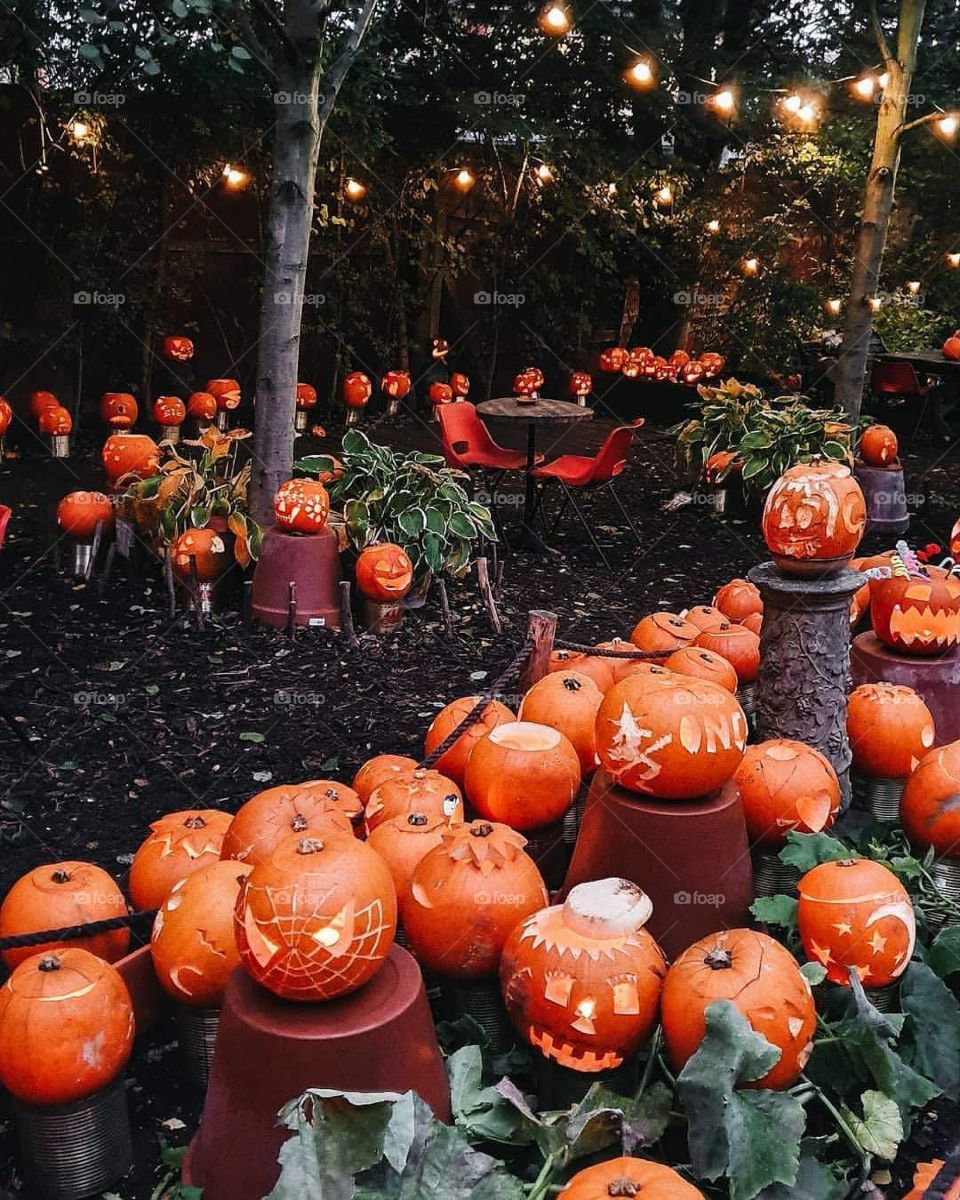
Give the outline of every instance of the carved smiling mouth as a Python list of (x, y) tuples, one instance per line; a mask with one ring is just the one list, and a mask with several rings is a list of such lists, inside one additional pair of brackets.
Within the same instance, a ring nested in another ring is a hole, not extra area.
[(623, 1056), (611, 1051), (599, 1053), (592, 1050), (575, 1046), (536, 1026), (530, 1026), (528, 1037), (531, 1044), (538, 1048), (548, 1058), (565, 1067), (586, 1073), (591, 1073), (618, 1068), (623, 1063)]
[[(897, 605), (890, 616), (890, 630), (908, 646), (915, 644), (942, 647), (956, 644), (960, 638), (960, 623), (954, 616), (948, 617), (941, 611), (934, 612), (929, 606), (922, 609), (916, 608), (903, 609)], [(946, 623), (948, 632), (938, 632)]]

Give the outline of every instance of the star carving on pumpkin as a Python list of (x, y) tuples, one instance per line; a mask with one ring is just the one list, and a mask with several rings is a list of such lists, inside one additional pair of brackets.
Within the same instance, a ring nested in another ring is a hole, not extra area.
[(810, 950), (815, 957), (825, 966), (829, 965), (833, 960), (831, 950), (827, 947), (822, 947), (812, 940), (810, 946)]
[(869, 941), (873, 954), (881, 953), (884, 949), (887, 943), (888, 939), (882, 936), (879, 930), (875, 930)]

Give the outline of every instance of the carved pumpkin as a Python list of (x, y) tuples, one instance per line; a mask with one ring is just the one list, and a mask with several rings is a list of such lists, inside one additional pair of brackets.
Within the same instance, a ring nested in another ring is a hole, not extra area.
[(699, 360), (704, 367), (707, 378), (714, 378), (720, 374), (724, 368), (725, 364), (725, 359), (720, 353), (707, 351), (701, 354)]
[(315, 792), (339, 809), (350, 821), (355, 832), (362, 826), (364, 811), (363, 803), (354, 789), (336, 780), (330, 779), (320, 779), (307, 781), (297, 786)]
[(235, 410), (239, 407), (241, 400), (241, 390), (239, 382), (235, 379), (213, 379), (207, 381), (205, 390), (215, 398), (218, 410), (223, 411)]
[(676, 349), (670, 356), (668, 361), (675, 367), (682, 368), (688, 365), (691, 360), (689, 353), (681, 349)]
[(636, 648), (648, 652), (661, 652), (664, 659), (675, 650), (694, 642), (700, 632), (698, 628), (675, 614), (667, 612), (657, 612), (642, 619), (636, 626), (631, 634), (630, 640)]
[(848, 697), (847, 728), (855, 771), (862, 776), (893, 779), (902, 779), (911, 774), (934, 744), (935, 730), (933, 715), (923, 700), (912, 688), (882, 682), (861, 685)]
[(563, 735), (573, 747), (579, 760), (581, 772), (585, 775), (594, 770), (598, 764), (596, 753), (596, 716), (603, 699), (603, 694), (592, 679), (575, 671), (549, 672), (528, 690), (520, 706), (518, 720), (551, 727)]
[(428, 394), (431, 405), (438, 406), (453, 402), (453, 391), (449, 384), (441, 381), (435, 381), (429, 385)]
[(160, 906), (175, 883), (220, 858), (222, 843), (231, 821), (231, 815), (218, 810), (199, 809), (169, 813), (150, 825), (151, 832), (138, 849), (131, 865), (128, 882), (130, 898), (136, 909), (152, 909)]
[(395, 602), (403, 598), (409, 591), (413, 582), (413, 565), (409, 556), (401, 546), (391, 543), (381, 543), (369, 546), (361, 552), (357, 560), (355, 569), (357, 588), (365, 597), (378, 603)]
[(728, 619), (720, 609), (712, 605), (699, 605), (680, 613), (681, 618), (688, 623), (696, 626), (701, 631), (710, 628), (723, 622)]
[(717, 1000), (730, 1000), (758, 1034), (782, 1051), (780, 1059), (763, 1078), (740, 1084), (744, 1088), (786, 1089), (795, 1082), (810, 1055), (817, 1017), (810, 987), (790, 952), (768, 935), (745, 929), (730, 929), (707, 936), (686, 949), (667, 971), (661, 1001), (661, 1019), (668, 1055), (678, 1071), (698, 1048), (706, 1032), (706, 1010)]
[(463, 821), (464, 813), (461, 791), (454, 782), (436, 770), (416, 768), (409, 772), (387, 779), (372, 791), (364, 808), (367, 833), (371, 832), (383, 822), (415, 812), (425, 814), (430, 820), (451, 824)]
[(950, 548), (951, 555), (955, 558), (960, 558), (960, 518), (955, 523), (951, 531)]
[(412, 384), (409, 372), (401, 370), (390, 370), (382, 377), (381, 388), (383, 393), (392, 399), (402, 400), (409, 394)]
[(309, 384), (304, 382), (298, 382), (296, 386), (295, 399), (296, 408), (302, 411), (306, 411), (316, 406), (318, 399), (316, 388)]
[(449, 351), (449, 344), (446, 338), (439, 337), (433, 337), (431, 345), (431, 358), (436, 361), (445, 359)]
[(29, 394), (28, 399), (28, 410), (31, 416), (35, 421), (39, 421), (40, 414), (44, 409), (52, 407), (59, 407), (60, 403), (58, 399), (52, 392), (46, 391), (34, 391)]
[(463, 399), (469, 394), (470, 386), (469, 378), (465, 374), (458, 372), (452, 372), (450, 376), (450, 386), (454, 397), (458, 399)]
[[(37, 867), (18, 879), (7, 894), (0, 909), (0, 938), (56, 929), (124, 916), (127, 912), (127, 904), (119, 887), (105, 871), (91, 863), (66, 861)], [(38, 953), (47, 953), (67, 944), (87, 950), (110, 963), (126, 955), (130, 941), (130, 929), (122, 928), (66, 942), (54, 942), (3, 951), (3, 961), (9, 970)]]
[(601, 351), (599, 358), (599, 369), (605, 373), (620, 373), (629, 357), (627, 350), (618, 346), (614, 346)]
[(676, 651), (667, 658), (664, 664), (665, 669), (684, 675), (705, 680), (717, 684), (732, 693), (736, 692), (738, 684), (737, 672), (732, 664), (726, 657), (698, 644), (689, 646)]
[(559, 1193), (558, 1200), (619, 1200), (623, 1198), (639, 1198), (643, 1200), (704, 1200), (703, 1193), (686, 1181), (673, 1169), (662, 1164), (634, 1157), (620, 1157), (602, 1162), (578, 1172)]
[(0, 396), (0, 439), (6, 434), (13, 419), (13, 410), (10, 404), (4, 397)]
[(590, 1073), (616, 1069), (639, 1048), (655, 1024), (666, 965), (659, 947), (644, 927), (653, 909), (648, 897), (634, 884), (622, 879), (609, 878), (572, 887), (564, 903), (535, 912), (516, 927), (504, 947), (500, 967), (501, 984), (508, 1013), (518, 1032), (547, 1058), (575, 1071)]
[(0, 1083), (22, 1103), (45, 1106), (59, 1105), (82, 1099), (106, 1087), (121, 1073), (131, 1054), (134, 1036), (133, 1005), (125, 983), (113, 966), (83, 949), (70, 947), (52, 953), (34, 954), (19, 965), (0, 990)]
[(146, 435), (123, 433), (112, 435), (106, 439), (102, 452), (102, 461), (106, 474), (111, 481), (115, 482), (125, 475), (132, 474), (144, 479), (156, 473), (158, 469), (160, 450), (155, 441)]
[(852, 558), (863, 535), (866, 522), (866, 508), (863, 494), (849, 467), (839, 462), (815, 462), (790, 467), (771, 488), (764, 507), (762, 525), (764, 539), (776, 562), (785, 571), (803, 573), (818, 564), (839, 565)]
[(73, 423), (72, 417), (67, 409), (59, 405), (44, 408), (40, 413), (38, 423), (40, 433), (47, 436), (66, 436), (72, 431)]
[(174, 396), (159, 396), (153, 405), (153, 416), (156, 423), (162, 426), (169, 427), (179, 426), (186, 418), (186, 407), (181, 399)]
[(342, 393), (345, 405), (349, 409), (362, 409), (367, 405), (372, 393), (372, 383), (367, 375), (359, 371), (355, 371), (347, 374), (344, 378), (342, 386)]
[(758, 587), (746, 579), (734, 578), (718, 590), (713, 599), (713, 606), (718, 609), (727, 620), (734, 623), (743, 623), (748, 616), (755, 613), (763, 614), (763, 603)]
[(441, 976), (465, 982), (496, 977), (503, 947), (517, 923), (549, 903), (547, 892), (535, 862), (523, 851), (526, 841), (521, 834), (506, 826), (485, 821), (475, 821), (446, 828), (441, 835), (441, 845), (428, 852), (415, 868), (409, 893), (402, 904), (402, 919), (410, 946), (421, 965)]
[(134, 396), (127, 393), (116, 393), (108, 392), (103, 394), (100, 405), (100, 419), (111, 428), (117, 430), (130, 430), (136, 422), (138, 415), (138, 405)]
[(835, 768), (821, 752), (803, 743), (787, 739), (773, 739), (748, 747), (732, 778), (741, 798), (750, 840), (766, 847), (782, 847), (789, 832), (820, 833), (831, 827), (839, 809), (841, 790)]
[(194, 563), (196, 568), (196, 578), (199, 583), (212, 583), (221, 577), (235, 561), (228, 535), (209, 528), (197, 529), (188, 529), (177, 537), (170, 546), (170, 562), (173, 573), (185, 581), (192, 581)]
[(306, 836), (316, 833), (321, 835), (333, 832), (352, 834), (353, 828), (350, 814), (327, 792), (326, 781), (319, 781), (320, 786), (305, 784), (282, 785), (264, 790), (247, 801), (234, 816), (225, 833), (221, 847), (221, 858), (237, 860), (253, 865), (264, 862), (285, 838), (295, 834)]
[(311, 535), (317, 534), (325, 528), (330, 508), (329, 496), (324, 485), (315, 480), (295, 477), (281, 485), (274, 497), (274, 515), (277, 526), (288, 532)]
[(645, 363), (635, 357), (635, 352), (631, 351), (624, 363), (621, 372), (623, 377), (629, 379), (636, 379), (642, 375)]
[(242, 882), (253, 869), (252, 864), (232, 861), (212, 863), (174, 885), (155, 917), (150, 944), (153, 967), (161, 986), (177, 1001), (188, 1006), (203, 1009), (219, 1009), (230, 974), (241, 963), (234, 932), (234, 913)]
[(68, 494), (59, 502), (57, 510), (57, 520), (59, 528), (67, 535), (81, 542), (87, 542), (93, 539), (97, 524), (101, 522), (104, 530), (112, 528), (114, 517), (113, 507), (108, 497), (99, 492), (76, 491)]
[(861, 458), (865, 464), (875, 467), (882, 467), (896, 463), (898, 455), (898, 440), (893, 430), (886, 426), (877, 424), (869, 426), (861, 435), (859, 450)]
[(242, 963), (257, 982), (283, 998), (304, 1002), (328, 1000), (357, 990), (379, 970), (394, 942), (397, 920), (396, 892), (389, 868), (376, 852), (350, 835), (331, 834), (317, 837), (287, 837), (267, 860), (256, 866), (242, 885), (235, 912), (235, 933)]
[(390, 754), (380, 754), (369, 759), (359, 768), (352, 782), (352, 786), (364, 806), (374, 790), (389, 779), (416, 769), (418, 764), (412, 757)]
[(701, 632), (696, 639), (696, 645), (719, 654), (728, 660), (734, 668), (741, 684), (752, 682), (756, 677), (760, 662), (760, 640), (758, 635), (745, 626), (723, 621), (718, 625)]
[(667, 800), (683, 800), (703, 797), (719, 788), (731, 777), (743, 757), (748, 733), (746, 718), (736, 698), (723, 688), (708, 682), (671, 673), (634, 675), (615, 685), (605, 696), (597, 717), (597, 751), (601, 762), (613, 779), (623, 787)]
[(216, 419), (217, 409), (217, 402), (215, 397), (208, 392), (201, 391), (190, 394), (187, 404), (187, 415), (200, 424), (210, 424)]
[(939, 567), (926, 567), (927, 575), (923, 577), (903, 577), (895, 575), (886, 579), (875, 579), (870, 582), (870, 606), (872, 626), (877, 637), (887, 646), (911, 656), (931, 656), (946, 652), (960, 643), (960, 578), (949, 576)]
[[(913, 1188), (903, 1200), (923, 1200), (931, 1194), (929, 1190), (946, 1161), (942, 1159), (935, 1159), (929, 1162), (918, 1164), (913, 1177)], [(957, 1179), (948, 1189), (944, 1195), (943, 1200), (960, 1200), (960, 1179)], [(958, 345), (958, 357), (960, 357), (960, 345)]]
[[(462, 734), (434, 765), (437, 770), (463, 788), (467, 762), (478, 740), (482, 738), (493, 728), (505, 722), (512, 722), (517, 719), (508, 707), (493, 699), (484, 710), (481, 719)], [(479, 701), (479, 696), (460, 697), (444, 707), (427, 730), (423, 754), (428, 755), (447, 738), (466, 717)]]
[(532, 397), (543, 387), (545, 380), (544, 373), (538, 367), (528, 366), (515, 376), (513, 385), (515, 395), (519, 396)]
[(590, 394), (593, 389), (593, 382), (592, 377), (588, 372), (580, 371), (576, 371), (571, 374), (569, 385), (569, 394), (580, 397), (584, 397)]
[(165, 358), (176, 361), (188, 361), (194, 356), (194, 345), (191, 339), (181, 335), (165, 336), (162, 345), (162, 353)]
[(690, 387), (699, 384), (704, 377), (706, 372), (704, 365), (698, 361), (692, 361), (682, 367), (680, 373), (682, 382)]
[(931, 750), (908, 779), (903, 792), (900, 808), (901, 824), (912, 844), (925, 850), (932, 847), (939, 856), (960, 857), (960, 749), (960, 741), (955, 741), (945, 746)]
[(447, 828), (448, 822), (417, 811), (411, 811), (381, 822), (369, 834), (367, 844), (379, 854), (390, 870), (397, 894), (398, 905), (402, 905), (409, 893), (415, 869), (426, 854), (441, 844), (443, 830)]
[(884, 987), (893, 982), (906, 970), (914, 949), (916, 934), (914, 910), (907, 891), (893, 873), (879, 862), (860, 859), (825, 862), (804, 874), (798, 884), (799, 902), (797, 915), (800, 935), (807, 958), (823, 965), (831, 982), (849, 986), (848, 968), (854, 968), (866, 988)]
[(465, 792), (472, 806), (481, 817), (507, 824), (520, 831), (540, 828), (562, 818), (572, 804), (582, 781), (578, 753), (568, 740), (554, 728), (525, 721), (500, 724), (476, 743), (466, 767)]
[[(606, 693), (616, 680), (616, 672), (620, 669), (621, 660), (590, 655), (586, 653), (561, 649), (551, 651), (547, 667), (548, 673), (570, 670), (591, 677), (601, 691)], [(618, 642), (616, 649), (633, 649), (631, 642)], [(604, 643), (598, 648), (610, 648), (611, 643)]]

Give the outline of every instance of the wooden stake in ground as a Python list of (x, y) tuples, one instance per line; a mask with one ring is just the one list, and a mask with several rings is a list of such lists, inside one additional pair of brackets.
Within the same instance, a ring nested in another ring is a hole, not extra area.
[(351, 584), (349, 580), (341, 580), (340, 585), (340, 616), (341, 630), (346, 639), (348, 645), (352, 648), (356, 647), (360, 644), (354, 629), (351, 600)]
[(479, 557), (476, 561), (478, 587), (483, 600), (489, 624), (493, 632), (499, 635), (502, 631), (502, 622), (497, 609), (489, 574), (488, 560), (484, 557)]
[(177, 607), (175, 584), (172, 567), (171, 552), (169, 545), (165, 550), (164, 557), (164, 576), (169, 602), (171, 619), (176, 616)]
[(525, 692), (548, 673), (549, 658), (553, 648), (558, 618), (556, 614), (543, 610), (531, 610), (528, 616), (527, 638), (532, 644), (532, 649), (520, 674), (520, 689)]
[(445, 636), (449, 638), (453, 638), (453, 631), (454, 619), (452, 611), (450, 607), (445, 580), (441, 577), (436, 580), (437, 588), (440, 599), (441, 611), (443, 620)]

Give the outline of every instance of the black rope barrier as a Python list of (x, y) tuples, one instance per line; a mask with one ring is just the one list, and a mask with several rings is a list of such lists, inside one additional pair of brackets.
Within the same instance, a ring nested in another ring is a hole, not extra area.
[(953, 1151), (947, 1158), (930, 1185), (924, 1193), (924, 1200), (946, 1200), (955, 1183), (960, 1179), (960, 1148)]
[(148, 920), (152, 922), (157, 910), (143, 910), (122, 916), (64, 927), (59, 929), (32, 932), (0, 938), (0, 951), (26, 948), (51, 942), (63, 942), (97, 935), (125, 928), (131, 928)]
[(593, 656), (619, 659), (648, 660), (655, 660), (661, 662), (668, 656), (669, 651), (644, 651), (636, 649), (610, 649), (567, 641), (562, 639), (554, 639), (554, 648), (573, 651)]

